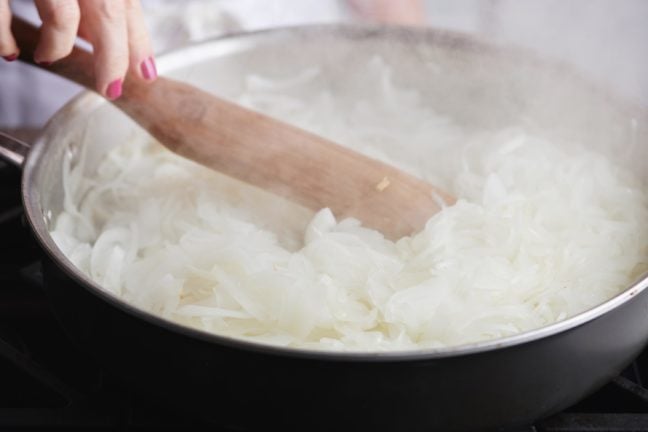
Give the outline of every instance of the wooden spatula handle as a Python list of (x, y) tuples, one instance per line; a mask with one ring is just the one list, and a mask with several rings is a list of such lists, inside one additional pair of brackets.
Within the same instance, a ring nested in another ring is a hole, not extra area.
[[(440, 201), (452, 202), (451, 198), (424, 182), (391, 166), (362, 155), (308, 132), (232, 103), (180, 82), (160, 79), (160, 83), (149, 86), (136, 85), (125, 88), (124, 97), (114, 102), (174, 152), (233, 177), (288, 198), (314, 210), (330, 207), (338, 217), (352, 216), (394, 238), (409, 234), (422, 228), (429, 217), (438, 211)], [(174, 109), (150, 109), (153, 107), (165, 107)]]

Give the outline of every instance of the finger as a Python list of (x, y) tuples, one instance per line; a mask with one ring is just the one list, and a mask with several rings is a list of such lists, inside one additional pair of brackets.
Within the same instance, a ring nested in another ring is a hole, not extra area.
[(93, 45), (96, 85), (97, 91), (113, 101), (121, 95), (123, 81), (129, 65), (128, 53), (127, 26), (125, 12), (125, 5), (123, 0), (83, 0), (79, 3), (81, 7), (81, 20), (85, 22), (85, 28), (88, 32), (90, 41)]
[(157, 71), (149, 36), (146, 27), (142, 10), (141, 5), (139, 0), (126, 0), (126, 17), (128, 32), (130, 68), (133, 75), (147, 81), (154, 81), (157, 77)]
[(350, 5), (361, 17), (369, 20), (387, 24), (420, 25), (425, 24), (426, 15), (424, 3), (420, 0), (401, 0), (397, 2), (392, 0), (348, 0)]
[(80, 18), (80, 12), (77, 0), (35, 0), (36, 7), (43, 22), (41, 29), (41, 34), (38, 45), (34, 53), (34, 59), (37, 63), (46, 64), (56, 61), (69, 55), (74, 46)]
[(0, 0), (0, 54), (5, 60), (10, 61), (16, 60), (18, 56), (19, 50), (16, 44), (16, 42), (11, 32), (11, 18), (12, 20), (11, 11), (9, 5), (9, 0)]

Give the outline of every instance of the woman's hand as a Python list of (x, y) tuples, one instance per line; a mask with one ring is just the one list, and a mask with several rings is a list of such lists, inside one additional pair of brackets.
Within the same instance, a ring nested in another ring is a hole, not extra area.
[(425, 7), (422, 0), (347, 0), (351, 7), (364, 19), (381, 23), (417, 26), (425, 25), (426, 21)]
[[(68, 56), (73, 48), (77, 35), (92, 43), (96, 85), (97, 91), (110, 99), (117, 99), (121, 94), (123, 81), (127, 75), (151, 82), (157, 77), (157, 73), (149, 37), (145, 25), (139, 0), (34, 0), (42, 21), (40, 41), (34, 55), (34, 61), (42, 65), (47, 65)], [(19, 49), (11, 32), (11, 13), (8, 0), (0, 0), (0, 54), (7, 62), (18, 58)]]

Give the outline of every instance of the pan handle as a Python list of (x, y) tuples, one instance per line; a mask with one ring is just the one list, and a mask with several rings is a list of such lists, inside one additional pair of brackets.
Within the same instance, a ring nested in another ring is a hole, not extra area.
[(24, 162), (30, 149), (30, 145), (18, 139), (4, 133), (0, 131), (0, 158), (20, 168)]

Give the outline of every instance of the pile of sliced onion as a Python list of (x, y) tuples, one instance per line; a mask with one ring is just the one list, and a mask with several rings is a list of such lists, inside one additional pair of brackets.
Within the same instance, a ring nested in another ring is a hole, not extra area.
[[(279, 345), (317, 349), (374, 351), (445, 347), (504, 337), (560, 321), (612, 298), (648, 268), (648, 200), (638, 181), (603, 156), (576, 144), (560, 145), (540, 139), (519, 128), (490, 132), (464, 130), (434, 111), (416, 91), (395, 87), (389, 66), (377, 58), (356, 76), (368, 90), (362, 99), (334, 92), (315, 68), (281, 81), (250, 75), (240, 102), (308, 129), (415, 174), (459, 197), (458, 202), (432, 217), (420, 234), (393, 242), (353, 220), (337, 220), (327, 208), (314, 213), (177, 157), (145, 137), (121, 144), (91, 173), (83, 173), (83, 164), (65, 165), (65, 206), (51, 234), (68, 258), (107, 290), (129, 302), (168, 319), (209, 332)], [(310, 86), (321, 90), (307, 99), (299, 95)]]

